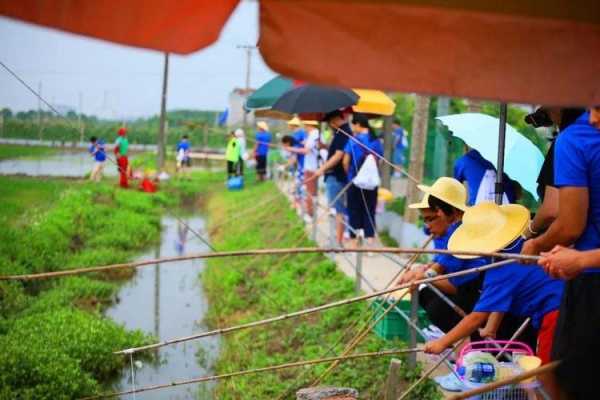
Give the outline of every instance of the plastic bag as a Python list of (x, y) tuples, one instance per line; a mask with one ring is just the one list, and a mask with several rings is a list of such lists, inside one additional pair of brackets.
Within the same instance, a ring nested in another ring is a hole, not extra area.
[(366, 158), (353, 180), (354, 185), (362, 189), (367, 190), (372, 190), (378, 187), (381, 183), (377, 166), (377, 164), (373, 155), (369, 154)]

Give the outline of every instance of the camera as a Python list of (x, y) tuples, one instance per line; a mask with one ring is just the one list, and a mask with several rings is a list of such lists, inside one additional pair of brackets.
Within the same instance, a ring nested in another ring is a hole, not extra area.
[(534, 112), (525, 116), (524, 119), (527, 124), (531, 125), (536, 128), (543, 127), (549, 127), (554, 124), (547, 113), (544, 109), (540, 107)]

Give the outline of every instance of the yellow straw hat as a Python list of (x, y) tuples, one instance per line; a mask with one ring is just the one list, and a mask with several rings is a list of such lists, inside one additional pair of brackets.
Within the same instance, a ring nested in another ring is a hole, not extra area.
[[(503, 249), (517, 239), (522, 233), (528, 224), (530, 215), (528, 209), (518, 204), (498, 205), (491, 202), (483, 202), (466, 209), (462, 219), (462, 223), (450, 238), (448, 242), (448, 249), (454, 251), (464, 251), (495, 252)], [(471, 256), (465, 256), (457, 255), (458, 258), (474, 258)]]
[(378, 191), (378, 200), (386, 202), (393, 200), (393, 193), (389, 190), (385, 188), (379, 188)]
[(266, 131), (270, 130), (267, 123), (263, 121), (260, 121), (256, 123), (257, 127)]
[(292, 119), (288, 120), (287, 124), (291, 126), (301, 126), (302, 123), (298, 117), (294, 116)]
[(302, 120), (302, 123), (305, 125), (315, 126), (319, 126), (320, 124), (320, 122), (315, 120)]
[(456, 208), (464, 211), (467, 207), (466, 203), (467, 199), (467, 194), (464, 185), (455, 179), (447, 177), (440, 177), (430, 186), (419, 184), (418, 188), (427, 194), (435, 197), (451, 205)]
[(426, 209), (430, 208), (428, 201), (429, 197), (430, 196), (426, 193), (425, 193), (422, 198), (421, 202), (409, 204), (408, 207), (411, 209)]

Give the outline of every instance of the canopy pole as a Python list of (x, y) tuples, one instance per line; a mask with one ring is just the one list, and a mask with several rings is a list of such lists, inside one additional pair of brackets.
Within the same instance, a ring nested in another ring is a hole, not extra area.
[(504, 191), (503, 188), (504, 161), (505, 149), (505, 137), (506, 133), (507, 111), (507, 103), (500, 103), (500, 116), (498, 143), (497, 173), (495, 189), (495, 197), (497, 205), (501, 205)]

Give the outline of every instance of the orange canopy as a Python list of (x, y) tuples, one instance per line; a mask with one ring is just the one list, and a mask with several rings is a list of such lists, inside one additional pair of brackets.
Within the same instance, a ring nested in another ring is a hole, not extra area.
[[(269, 66), (283, 75), (310, 82), (461, 97), (482, 98), (527, 103), (600, 105), (600, 2), (585, 0), (507, 0), (500, 1), (456, 0), (260, 0), (260, 50)], [(128, 0), (120, 2), (105, 0), (0, 0), (0, 15), (124, 44), (177, 53), (188, 53), (206, 47), (217, 39), (223, 25), (239, 0)]]
[(176, 53), (189, 53), (208, 46), (218, 39), (221, 29), (240, 0), (61, 0), (0, 0), (0, 15), (54, 28), (123, 44)]

